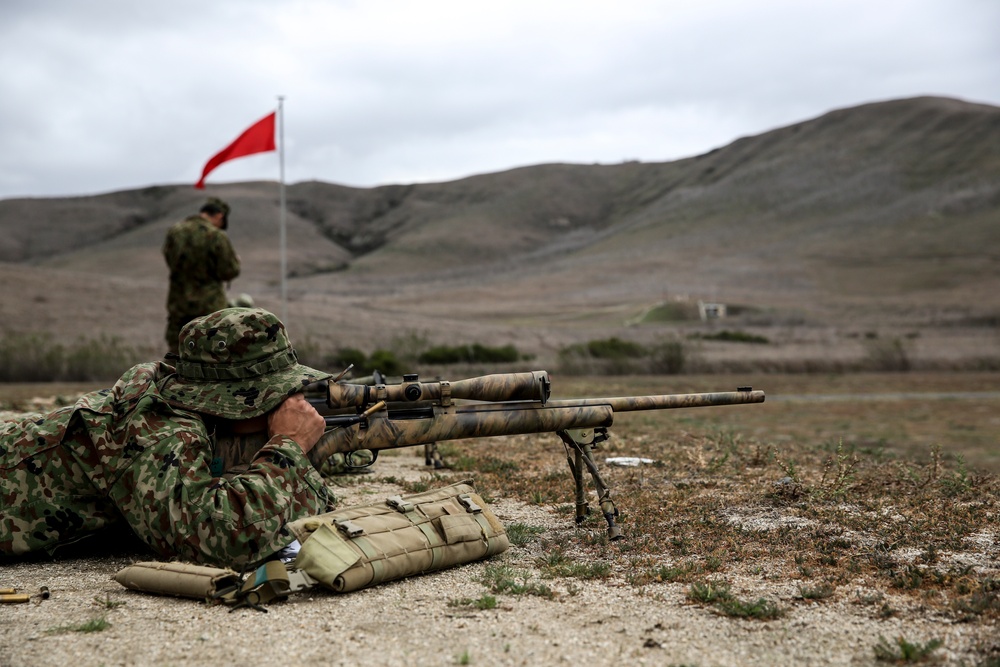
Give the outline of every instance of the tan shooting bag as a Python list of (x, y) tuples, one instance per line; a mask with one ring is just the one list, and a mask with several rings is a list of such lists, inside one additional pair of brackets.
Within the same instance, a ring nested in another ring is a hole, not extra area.
[(394, 496), (379, 504), (344, 509), (295, 521), (288, 526), (303, 546), (291, 567), (305, 572), (324, 586), (338, 592), (347, 592), (409, 576), (442, 569), (488, 557), (506, 550), (509, 544), (504, 527), (476, 492), (469, 480), (442, 488), (404, 497)]
[[(138, 563), (119, 572), (114, 578), (123, 585), (136, 590), (204, 599), (218, 599), (231, 604), (256, 606), (317, 585), (342, 593), (406, 577), (443, 569), (485, 558), (506, 550), (509, 543), (504, 527), (476, 491), (470, 480), (410, 496), (393, 496), (380, 503), (344, 509), (301, 519), (288, 525), (302, 548), (293, 562), (283, 567), (277, 560), (264, 564), (238, 585), (223, 588), (220, 583), (232, 584), (233, 571), (179, 563)], [(186, 568), (190, 569), (190, 577), (181, 576)]]

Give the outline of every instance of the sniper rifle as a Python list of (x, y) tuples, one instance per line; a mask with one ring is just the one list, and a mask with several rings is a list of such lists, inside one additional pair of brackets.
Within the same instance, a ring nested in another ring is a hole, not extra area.
[(447, 440), (552, 432), (562, 439), (575, 484), (577, 524), (581, 523), (589, 512), (583, 477), (584, 468), (590, 473), (611, 541), (623, 537), (615, 522), (618, 512), (592, 454), (596, 446), (607, 439), (616, 412), (673, 409), (758, 403), (765, 401), (765, 393), (745, 386), (729, 392), (550, 400), (551, 382), (546, 370), (488, 375), (452, 382), (442, 380), (423, 382), (414, 374), (404, 375), (400, 384), (357, 384), (339, 381), (327, 382), (326, 399), (310, 399), (325, 416), (328, 429), (308, 455), (317, 468), (334, 453), (342, 453), (352, 466), (350, 453), (367, 448), (374, 456), (365, 465), (372, 464), (381, 450), (429, 444)]

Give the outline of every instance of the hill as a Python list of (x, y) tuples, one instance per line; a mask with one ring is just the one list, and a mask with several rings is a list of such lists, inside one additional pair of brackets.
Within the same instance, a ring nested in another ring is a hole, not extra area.
[[(926, 96), (848, 108), (735, 142), (700, 156), (671, 162), (603, 165), (542, 164), (448, 182), (357, 188), (313, 181), (287, 185), (288, 320), (293, 335), (327, 348), (345, 344), (368, 349), (410, 335), (437, 342), (512, 343), (544, 360), (569, 343), (610, 335), (646, 341), (705, 330), (710, 324), (689, 318), (698, 300), (727, 303), (730, 316), (721, 326), (764, 332), (776, 345), (752, 353), (775, 358), (853, 356), (866, 336), (903, 336), (928, 363), (1000, 358), (1000, 319), (1000, 108)], [(158, 347), (163, 325), (167, 275), (158, 250), (168, 226), (197, 209), (205, 194), (185, 185), (152, 187), (85, 197), (0, 200), (0, 278), (5, 286), (0, 312), (6, 331), (48, 331), (64, 339), (82, 332), (111, 332), (134, 344)], [(209, 186), (208, 194), (226, 199), (234, 208), (230, 233), (245, 268), (231, 291), (252, 293), (259, 304), (281, 314), (278, 183), (252, 182)], [(739, 354), (707, 344), (705, 356)]]

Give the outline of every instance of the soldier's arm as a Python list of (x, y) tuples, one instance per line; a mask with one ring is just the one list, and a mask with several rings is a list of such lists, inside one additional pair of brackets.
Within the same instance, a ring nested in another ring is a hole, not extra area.
[(300, 445), (286, 435), (276, 435), (259, 451), (246, 472), (226, 477), (214, 477), (211, 471), (212, 444), (202, 422), (194, 417), (157, 421), (155, 430), (138, 439), (142, 450), (128, 470), (116, 483), (112, 492), (117, 505), (136, 534), (163, 556), (195, 562), (239, 568), (267, 557), (284, 547), (293, 539), (284, 528), (288, 522), (300, 517), (326, 511), (330, 498), (322, 478), (305, 456)]
[(278, 408), (268, 414), (268, 431), (270, 436), (283, 436), (291, 439), (300, 447), (304, 454), (308, 454), (322, 435), (325, 429), (325, 421), (313, 405), (306, 400), (302, 394), (296, 394), (281, 403)]
[(221, 232), (215, 236), (217, 240), (215, 245), (214, 260), (216, 279), (220, 281), (229, 281), (234, 279), (240, 275), (240, 261), (227, 235)]
[(168, 267), (171, 271), (175, 270), (177, 252), (173, 228), (167, 232), (161, 251)]

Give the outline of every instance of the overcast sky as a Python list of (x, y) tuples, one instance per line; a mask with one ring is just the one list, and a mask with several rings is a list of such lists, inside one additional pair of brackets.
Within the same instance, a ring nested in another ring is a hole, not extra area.
[[(699, 154), (737, 139), (862, 103), (923, 95), (941, 95), (1000, 106), (1000, 0), (509, 0), (486, 2), (479, 0), (172, 0), (166, 3), (131, 0), (1, 0), (0, 15), (0, 198), (94, 194), (158, 184), (195, 183), (207, 159), (277, 106), (277, 96), (284, 95), (285, 181), (291, 183), (314, 179), (355, 186), (452, 180), (475, 174), (546, 162), (613, 163), (625, 160), (666, 161)], [(233, 160), (213, 172), (207, 183), (279, 179), (276, 152)]]

